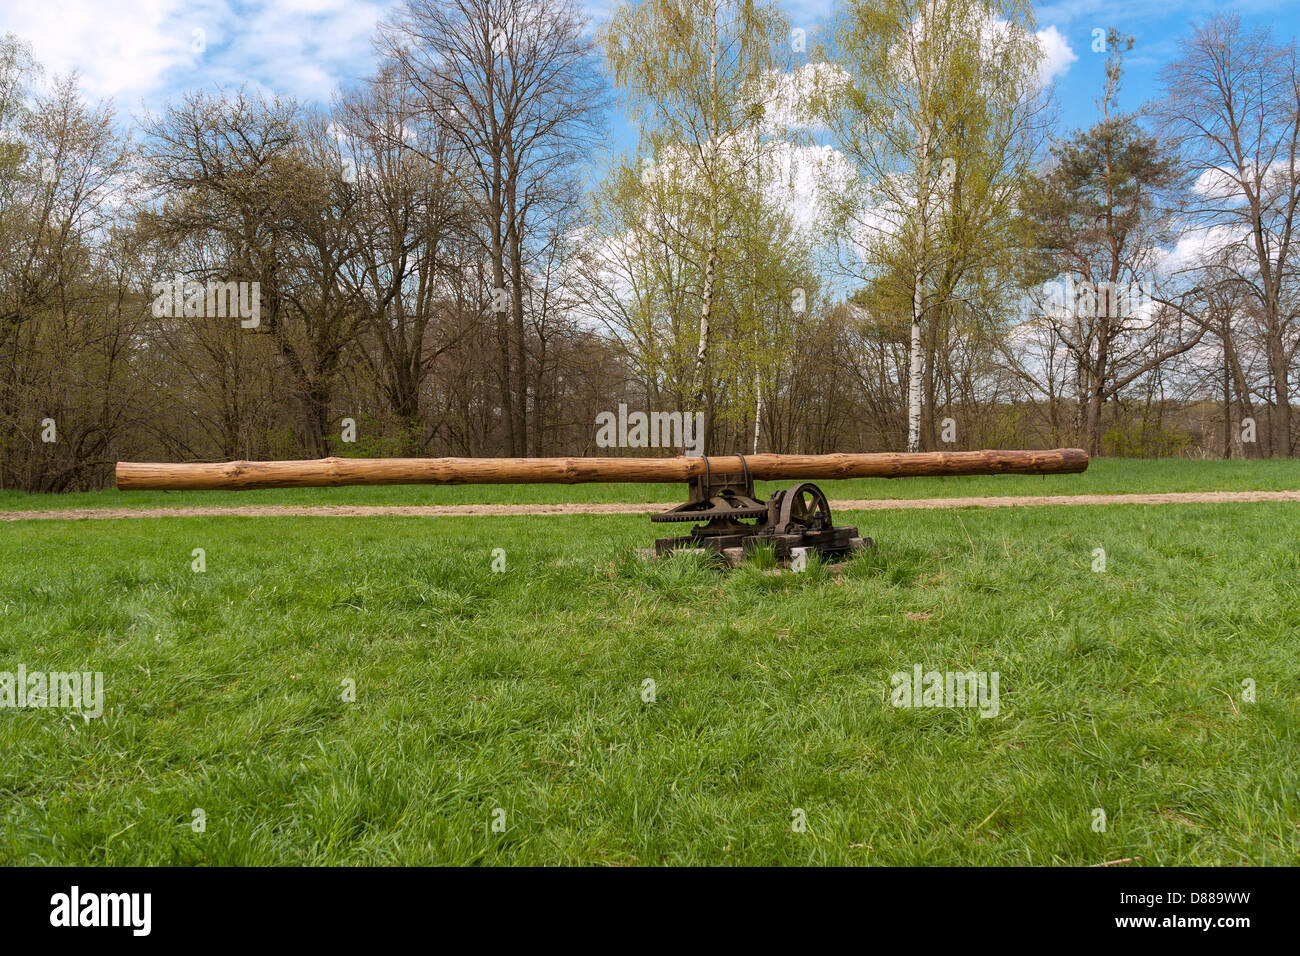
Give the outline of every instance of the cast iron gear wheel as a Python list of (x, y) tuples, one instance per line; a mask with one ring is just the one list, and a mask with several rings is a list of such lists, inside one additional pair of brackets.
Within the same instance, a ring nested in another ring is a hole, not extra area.
[(829, 530), (832, 526), (829, 503), (820, 488), (814, 484), (806, 482), (795, 486), (784, 493), (779, 508), (777, 529), (783, 533), (789, 533), (798, 528), (811, 531)]

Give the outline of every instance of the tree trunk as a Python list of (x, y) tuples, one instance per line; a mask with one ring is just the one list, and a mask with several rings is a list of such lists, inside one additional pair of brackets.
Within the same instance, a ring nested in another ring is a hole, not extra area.
[(1085, 446), (1091, 456), (1099, 455), (1100, 439), (1100, 412), (1103, 399), (1103, 390), (1098, 383), (1094, 382), (1090, 390), (1085, 426)]
[(1280, 332), (1270, 336), (1269, 346), (1270, 360), (1274, 382), (1275, 408), (1273, 418), (1273, 453), (1275, 457), (1291, 458), (1289, 387), (1285, 345)]
[(241, 489), (281, 487), (330, 487), (350, 485), (544, 483), (567, 484), (591, 482), (653, 482), (684, 481), (709, 475), (740, 475), (746, 466), (755, 480), (780, 480), (971, 475), (1079, 473), (1087, 469), (1089, 458), (1081, 449), (1057, 449), (1040, 451), (1002, 450), (962, 452), (790, 455), (720, 456), (705, 460), (698, 457), (654, 458), (556, 458), (324, 459), (317, 461), (242, 462), (206, 464), (116, 463), (117, 487), (122, 490)]
[(1223, 458), (1229, 460), (1232, 456), (1232, 430), (1231, 407), (1231, 372), (1228, 354), (1228, 349), (1225, 334), (1224, 349), (1223, 390)]
[(922, 337), (920, 317), (921, 303), (921, 271), (918, 267), (915, 277), (915, 282), (909, 365), (908, 411), (908, 453), (919, 452), (920, 443), (922, 408), (921, 409), (923, 360)]
[(1102, 407), (1106, 399), (1106, 377), (1110, 370), (1108, 362), (1110, 346), (1110, 327), (1108, 318), (1103, 318), (1099, 325), (1097, 341), (1097, 356), (1092, 365), (1088, 394), (1088, 402), (1085, 423), (1085, 447), (1090, 455), (1096, 456), (1100, 454), (1101, 447), (1100, 422)]
[(528, 440), (527, 413), (528, 380), (523, 298), (524, 284), (522, 261), (522, 225), (518, 212), (514, 185), (512, 181), (506, 188), (507, 242), (508, 247), (511, 289), (511, 306), (512, 398), (513, 433), (516, 437), (517, 453), (526, 453)]
[[(705, 159), (706, 174), (709, 186), (709, 220), (697, 350), (694, 375), (695, 379), (693, 401), (696, 409), (703, 404), (708, 390), (708, 353), (717, 251), (717, 208), (718, 204), (715, 163), (717, 159), (718, 111), (718, 97), (717, 58), (718, 46), (717, 9), (715, 4), (712, 11), (712, 24), (710, 66), (710, 115), (708, 129), (707, 155)], [(707, 454), (713, 417), (712, 409), (708, 409), (705, 426), (704, 450)]]
[(505, 449), (508, 455), (518, 455), (512, 388), (513, 381), (510, 342), (509, 319), (502, 299), (506, 289), (505, 246), (502, 224), (503, 211), (500, 156), (493, 156), (493, 182), (489, 200), (490, 224), (490, 249), (493, 289), (491, 307), (497, 319), (497, 331), (499, 351), (500, 397)]

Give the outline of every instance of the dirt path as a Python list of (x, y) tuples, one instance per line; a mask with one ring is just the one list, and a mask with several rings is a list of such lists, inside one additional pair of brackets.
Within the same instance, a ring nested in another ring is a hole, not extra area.
[[(343, 517), (388, 516), (441, 517), (539, 515), (649, 514), (667, 510), (681, 502), (659, 503), (507, 504), (481, 504), (418, 506), (240, 506), (112, 509), (79, 509), (0, 512), (0, 521), (189, 517), (283, 517), (294, 516)], [(860, 511), (978, 507), (1012, 507), (1058, 505), (1171, 504), (1283, 501), (1300, 501), (1300, 491), (1249, 491), (1180, 493), (1048, 496), (971, 497), (885, 500), (831, 500), (832, 511)]]

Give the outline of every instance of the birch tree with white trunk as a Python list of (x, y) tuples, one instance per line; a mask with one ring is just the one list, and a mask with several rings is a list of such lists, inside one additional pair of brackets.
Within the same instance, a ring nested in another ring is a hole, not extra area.
[(938, 314), (961, 300), (960, 286), (1008, 265), (1004, 253), (1012, 243), (1017, 191), (1025, 180), (1044, 129), (1043, 92), (1038, 73), (1041, 55), (1029, 5), (1021, 0), (849, 0), (837, 21), (828, 55), (841, 71), (841, 83), (825, 98), (826, 113), (838, 147), (857, 168), (858, 179), (842, 198), (840, 216), (852, 272), (864, 279), (886, 274), (908, 277), (911, 313), (906, 399), (908, 452), (921, 449), (928, 326)]
[(775, 3), (744, 0), (636, 0), (619, 5), (598, 37), (625, 103), (642, 125), (642, 154), (652, 169), (664, 153), (671, 153), (673, 174), (689, 177), (688, 187), (697, 190), (706, 226), (695, 251), (701, 271), (692, 399), (698, 409), (708, 401), (710, 358), (719, 275), (720, 213), (733, 184), (734, 163), (729, 159), (738, 139), (748, 135), (762, 109), (763, 77), (778, 64), (778, 45), (788, 37), (788, 20)]

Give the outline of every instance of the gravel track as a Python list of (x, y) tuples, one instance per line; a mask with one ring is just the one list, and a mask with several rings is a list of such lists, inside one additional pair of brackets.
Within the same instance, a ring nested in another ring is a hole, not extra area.
[[(0, 521), (45, 520), (85, 520), (184, 517), (357, 517), (382, 516), (439, 517), (554, 515), (652, 514), (677, 506), (680, 502), (659, 503), (493, 504), (410, 506), (235, 506), (105, 509), (94, 508), (0, 512)], [(967, 497), (917, 499), (831, 500), (832, 512), (981, 507), (1020, 507), (1074, 505), (1231, 503), (1244, 502), (1300, 501), (1300, 491), (1248, 491), (1180, 493), (1048, 496)]]

